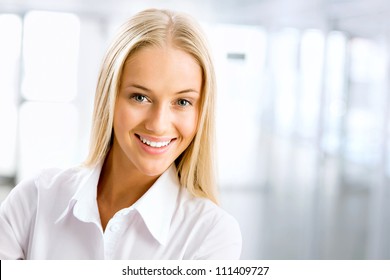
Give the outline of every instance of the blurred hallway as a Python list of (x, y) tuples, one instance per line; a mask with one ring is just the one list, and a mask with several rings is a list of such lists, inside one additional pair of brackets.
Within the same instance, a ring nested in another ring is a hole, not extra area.
[[(387, 179), (381, 178), (381, 174), (376, 171), (358, 167), (344, 162), (340, 159), (328, 157), (321, 159), (316, 163), (313, 159), (314, 155), (305, 147), (297, 148), (291, 144), (290, 150), (281, 155), (274, 155), (279, 152), (277, 147), (271, 148), (272, 158), (284, 157), (283, 162), (293, 163), (289, 165), (273, 164), (267, 167), (266, 179), (261, 183), (257, 185), (240, 186), (240, 188), (227, 187), (222, 190), (222, 205), (240, 221), (244, 242), (242, 259), (386, 259), (390, 258), (389, 235), (390, 225), (389, 221), (390, 201)], [(262, 146), (261, 150), (266, 154), (270, 147)], [(318, 177), (312, 177), (314, 172)]]

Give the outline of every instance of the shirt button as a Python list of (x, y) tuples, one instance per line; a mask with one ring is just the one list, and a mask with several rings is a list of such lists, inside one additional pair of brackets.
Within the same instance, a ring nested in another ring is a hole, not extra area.
[(110, 226), (110, 231), (114, 232), (118, 232), (120, 230), (120, 226), (117, 224), (113, 224), (115, 225)]

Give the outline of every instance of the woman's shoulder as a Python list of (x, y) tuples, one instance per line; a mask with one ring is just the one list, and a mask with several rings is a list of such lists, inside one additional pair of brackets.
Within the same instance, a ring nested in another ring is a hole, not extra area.
[(37, 211), (41, 213), (47, 211), (53, 214), (58, 214), (57, 212), (64, 209), (71, 199), (79, 189), (85, 179), (89, 177), (88, 175), (92, 173), (91, 169), (79, 166), (62, 169), (58, 168), (51, 168), (43, 169), (28, 177), (20, 181), (11, 191), (1, 205), (4, 212), (12, 210), (17, 212), (30, 213)]
[(41, 180), (73, 180), (78, 179), (89, 174), (94, 170), (97, 168), (95, 167), (88, 167), (81, 165), (74, 165), (76, 166), (72, 166), (64, 168), (50, 168), (42, 169), (38, 174), (37, 172), (37, 177)]
[(9, 213), (13, 212), (34, 213), (38, 206), (38, 202), (43, 200), (39, 199), (50, 190), (54, 190), (59, 185), (59, 181), (72, 177), (72, 175), (78, 172), (73, 168), (65, 169), (51, 168), (49, 169), (44, 169), (40, 170), (34, 174), (22, 179), (10, 192), (1, 204), (2, 210)]
[(89, 170), (81, 166), (74, 166), (76, 167), (64, 168), (49, 168), (40, 170), (34, 177), (34, 182), (37, 188), (41, 189), (45, 189), (49, 190), (65, 184), (71, 188), (74, 184), (81, 180), (87, 174)]
[(238, 222), (233, 216), (220, 206), (216, 204), (209, 199), (202, 197), (197, 197), (185, 191), (186, 192), (181, 194), (181, 200), (178, 211), (182, 212), (186, 219), (195, 219), (198, 223), (202, 224), (203, 227), (216, 230), (224, 230), (228, 229), (235, 232), (240, 239), (241, 237), (240, 228)]
[(235, 218), (221, 207), (210, 200), (206, 198), (198, 197), (192, 195), (188, 193), (182, 193), (181, 196), (180, 210), (178, 210), (182, 215), (183, 223), (189, 225), (193, 229), (192, 232), (196, 232), (196, 243), (199, 245), (195, 258), (204, 259), (238, 259), (241, 252), (242, 238), (239, 224)]
[[(63, 168), (46, 168), (40, 170), (34, 174), (22, 179), (11, 191), (9, 195), (10, 197), (23, 195), (24, 196), (33, 199), (38, 196), (48, 192), (52, 193), (60, 190), (65, 191), (71, 194), (77, 189), (77, 181), (79, 181), (88, 174), (88, 169), (78, 166), (77, 167)], [(65, 184), (67, 188), (62, 188)]]
[(180, 193), (180, 203), (179, 207), (184, 213), (197, 215), (195, 216), (200, 217), (205, 217), (210, 218), (216, 221), (220, 219), (235, 220), (231, 215), (218, 205), (209, 199), (204, 197), (198, 197), (191, 194), (184, 188)]

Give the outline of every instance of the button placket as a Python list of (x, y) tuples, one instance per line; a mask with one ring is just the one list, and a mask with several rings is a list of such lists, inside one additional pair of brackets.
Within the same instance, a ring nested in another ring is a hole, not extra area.
[(114, 216), (109, 222), (107, 225), (106, 230), (104, 234), (104, 238), (105, 258), (107, 259), (111, 259), (116, 245), (121, 234), (121, 230), (123, 227), (121, 224), (123, 220), (121, 216)]
[(105, 259), (111, 259), (116, 256), (114, 256), (115, 249), (123, 233), (129, 225), (130, 220), (133, 215), (134, 211), (130, 210), (120, 211), (115, 214), (108, 223), (106, 229), (104, 233), (104, 241)]
[(120, 227), (119, 223), (114, 223), (114, 224), (109, 227), (111, 228), (109, 228), (111, 232), (115, 233), (119, 231), (121, 229), (121, 225)]

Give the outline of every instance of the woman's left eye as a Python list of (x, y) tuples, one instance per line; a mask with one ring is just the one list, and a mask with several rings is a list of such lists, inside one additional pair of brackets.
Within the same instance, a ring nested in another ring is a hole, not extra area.
[(179, 99), (177, 102), (178, 105), (182, 107), (185, 107), (191, 105), (191, 103), (187, 100), (183, 99)]

